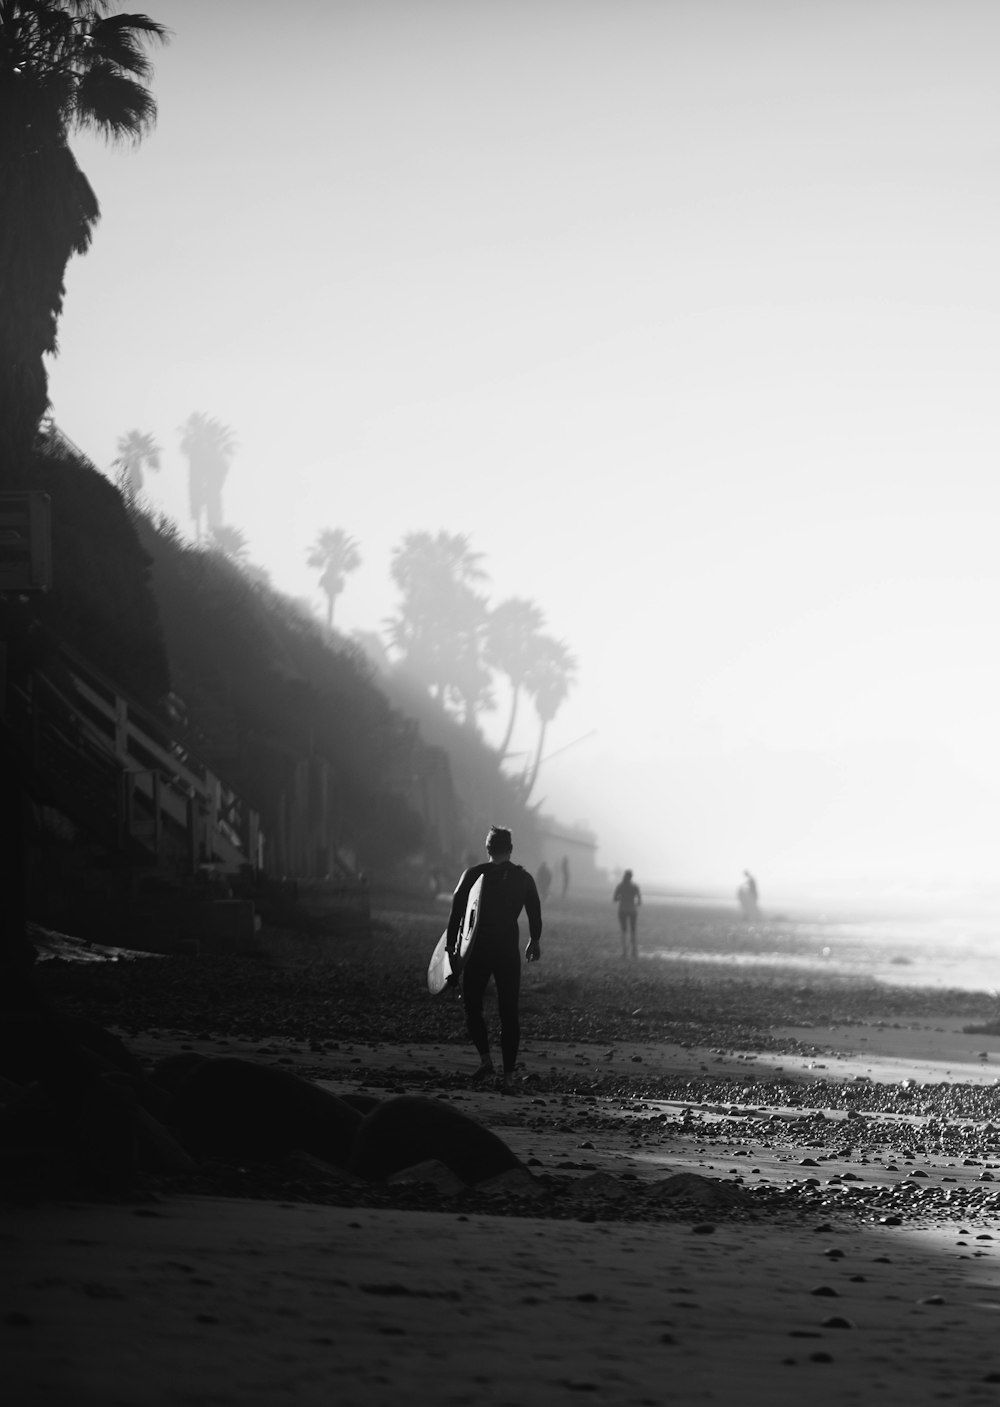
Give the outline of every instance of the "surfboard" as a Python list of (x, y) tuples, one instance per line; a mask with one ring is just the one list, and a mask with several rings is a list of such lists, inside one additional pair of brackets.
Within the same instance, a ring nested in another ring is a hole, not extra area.
[(468, 959), (478, 931), (483, 883), (483, 876), (480, 875), (471, 888), (467, 903), (464, 919), (459, 931), (457, 947), (457, 965), (459, 970)]
[(451, 960), (447, 952), (447, 930), (445, 930), (436, 945), (429, 964), (427, 974), (427, 983), (429, 992), (433, 995), (439, 994), (448, 983), (448, 979), (452, 972)]
[(477, 933), (482, 889), (482, 875), (473, 884), (468, 898), (465, 912), (459, 932), (454, 959), (447, 954), (447, 929), (441, 936), (436, 945), (428, 967), (427, 982), (429, 992), (433, 995), (440, 993), (448, 984), (449, 977), (453, 974), (458, 975), (471, 950)]

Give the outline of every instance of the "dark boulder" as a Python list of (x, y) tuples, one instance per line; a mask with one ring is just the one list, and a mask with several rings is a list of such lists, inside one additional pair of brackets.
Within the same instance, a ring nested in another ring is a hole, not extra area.
[(196, 1155), (255, 1159), (266, 1161), (278, 1160), (293, 1149), (300, 1149), (338, 1167), (348, 1166), (353, 1140), (362, 1118), (361, 1113), (336, 1096), (294, 1074), (233, 1057), (221, 1057), (198, 1064), (176, 1090), (169, 1104), (168, 1123), (185, 1148)]
[(374, 1096), (360, 1093), (343, 1093), (340, 1097), (353, 1108), (357, 1110), (363, 1115), (367, 1115), (383, 1101)]
[(382, 1102), (363, 1119), (357, 1133), (349, 1166), (352, 1172), (368, 1180), (383, 1180), (402, 1170), (431, 1159), (446, 1164), (465, 1184), (475, 1184), (521, 1166), (516, 1156), (500, 1138), (473, 1119), (444, 1102), (423, 1096), (403, 1095)]
[(211, 1057), (192, 1051), (166, 1056), (157, 1061), (150, 1072), (149, 1079), (157, 1088), (171, 1095), (175, 1093), (194, 1070), (208, 1062)]
[(0, 1025), (0, 1074), (20, 1085), (39, 1080), (61, 1089), (78, 1082), (87, 1082), (92, 1075), (119, 1070), (137, 1079), (143, 1076), (141, 1065), (119, 1038), (88, 1018), (51, 1013), (45, 1010), (6, 1013)]

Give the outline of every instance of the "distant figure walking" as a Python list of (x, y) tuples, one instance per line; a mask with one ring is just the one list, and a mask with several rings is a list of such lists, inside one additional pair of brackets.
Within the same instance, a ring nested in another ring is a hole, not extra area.
[(754, 920), (760, 917), (758, 898), (758, 888), (755, 878), (748, 870), (743, 870), (744, 878), (737, 891), (737, 896), (743, 920)]
[(626, 869), (621, 880), (614, 890), (613, 901), (618, 905), (618, 916), (622, 939), (622, 956), (637, 959), (638, 954), (637, 939), (637, 915), (642, 902), (640, 888), (633, 880), (633, 870)]
[(540, 865), (536, 873), (536, 883), (540, 898), (544, 902), (547, 900), (551, 887), (553, 877), (552, 872), (544, 859)]
[(564, 900), (567, 896), (570, 882), (570, 869), (568, 857), (564, 856), (560, 865), (562, 881), (562, 897)]

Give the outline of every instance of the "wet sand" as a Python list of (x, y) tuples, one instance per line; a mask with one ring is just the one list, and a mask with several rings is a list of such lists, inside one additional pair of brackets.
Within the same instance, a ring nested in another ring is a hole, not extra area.
[[(1000, 1390), (1000, 1351), (994, 1329), (1000, 1310), (1000, 1138), (999, 1036), (964, 1031), (991, 1010), (988, 1000), (944, 991), (909, 1002), (897, 992), (838, 987), (827, 1007), (837, 1020), (747, 1026), (746, 1011), (764, 1009), (749, 977), (743, 1002), (703, 1045), (673, 1038), (668, 1020), (656, 1038), (613, 1040), (542, 1039), (533, 1021), (522, 1050), (525, 1086), (516, 1100), (467, 1085), (474, 1060), (458, 1031), (430, 1041), (339, 1039), (319, 1052), (290, 1036), (242, 1038), (229, 1031), (129, 1031), (129, 1043), (146, 1059), (186, 1046), (280, 1062), (343, 1092), (417, 1090), (451, 1099), (497, 1132), (561, 1200), (498, 1199), (497, 1205), (442, 1199), (436, 1211), (168, 1194), (119, 1204), (49, 1203), (0, 1211), (4, 1267), (0, 1321), (5, 1378), (17, 1404), (220, 1404), (557, 1403), (583, 1400), (645, 1404), (734, 1399), (743, 1403), (992, 1400)], [(553, 1013), (563, 972), (586, 971), (590, 1002), (621, 1003), (614, 937), (598, 910), (581, 910), (565, 923), (576, 947), (559, 950), (558, 914), (550, 925), (548, 1021), (566, 1033)], [(686, 944), (747, 940), (724, 916), (696, 922), (674, 911), (668, 925)], [(693, 1200), (667, 1217), (652, 1212), (657, 1188), (676, 1173), (695, 1174)], [(742, 989), (690, 970), (686, 987), (723, 1016)], [(769, 974), (765, 1009), (796, 1006)], [(391, 944), (410, 944), (407, 921), (393, 921)], [(718, 1189), (746, 1195), (734, 1216)]]

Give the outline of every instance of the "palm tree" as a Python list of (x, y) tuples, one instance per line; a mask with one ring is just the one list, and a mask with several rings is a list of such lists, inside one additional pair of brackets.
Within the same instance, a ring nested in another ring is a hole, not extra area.
[(210, 530), (207, 541), (210, 550), (216, 551), (238, 565), (245, 565), (248, 547), (245, 533), (233, 526), (221, 524)]
[(202, 517), (204, 513), (206, 532), (210, 535), (214, 530), (223, 526), (222, 488), (229, 471), (229, 461), (235, 452), (236, 442), (234, 432), (216, 419), (201, 412), (193, 412), (180, 428), (182, 451), (189, 461), (189, 506), (199, 540), (202, 533)]
[(475, 588), (487, 575), (481, 566), (481, 554), (472, 551), (466, 535), (422, 532), (409, 533), (393, 551), (390, 572), (403, 597), (398, 613), (387, 622), (389, 643), (402, 658), (404, 666), (443, 705), (457, 705), (463, 708), (466, 722), (474, 726), (476, 711), (489, 704), (489, 675), (482, 656), (487, 616), (486, 601)]
[(524, 798), (526, 803), (534, 788), (540, 768), (547, 728), (570, 692), (575, 679), (576, 661), (564, 643), (547, 636), (538, 636), (536, 642), (536, 648), (525, 686), (531, 695), (541, 724), (533, 764), (524, 784)]
[(327, 599), (327, 628), (332, 630), (335, 599), (344, 591), (347, 574), (356, 570), (362, 562), (357, 542), (341, 528), (331, 529), (327, 528), (320, 531), (315, 544), (310, 550), (307, 559), (307, 566), (321, 570), (319, 584)]
[(57, 352), (57, 326), (63, 303), (65, 269), (72, 254), (86, 252), (99, 214), (98, 200), (68, 146), (69, 133), (88, 128), (111, 140), (140, 139), (155, 122), (156, 104), (146, 86), (153, 70), (145, 46), (166, 39), (166, 29), (143, 14), (112, 14), (107, 0), (0, 0), (0, 309), (0, 470), (15, 478), (23, 471), (39, 422), (48, 405), (47, 378), (43, 356)]
[(119, 469), (119, 481), (126, 497), (134, 499), (142, 492), (144, 485), (143, 466), (147, 465), (151, 471), (158, 472), (161, 466), (160, 459), (161, 450), (151, 434), (145, 434), (134, 428), (117, 441), (118, 457), (111, 463)]
[(498, 750), (502, 759), (506, 754), (515, 725), (520, 695), (537, 649), (537, 642), (545, 622), (543, 612), (530, 600), (514, 597), (503, 601), (489, 613), (486, 632), (485, 655), (487, 663), (506, 676), (511, 686), (511, 702), (505, 734)]

